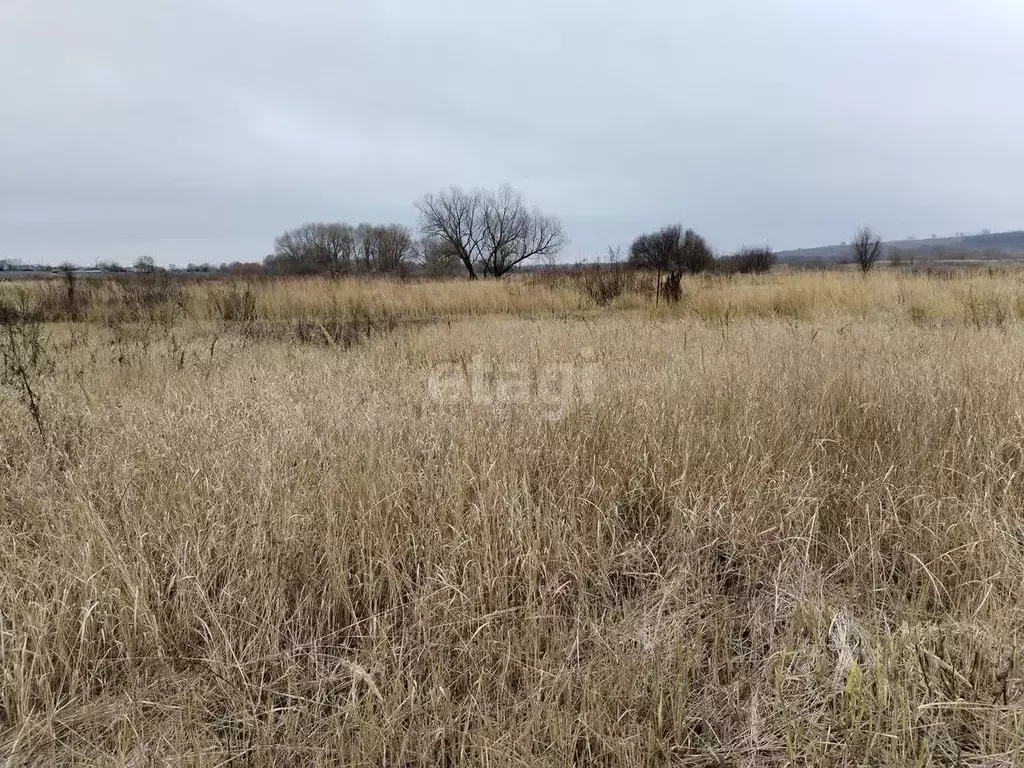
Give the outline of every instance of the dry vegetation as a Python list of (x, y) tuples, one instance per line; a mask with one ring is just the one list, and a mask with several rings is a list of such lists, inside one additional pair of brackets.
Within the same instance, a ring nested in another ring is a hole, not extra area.
[(417, 284), (320, 280), (152, 285), (80, 281), (70, 300), (62, 283), (0, 284), (10, 351), (24, 361), (33, 337), (46, 357), (25, 368), (41, 413), (38, 429), (18, 377), (0, 371), (0, 753), (10, 764), (475, 766), (768, 765), (1020, 766), (1024, 747), (1024, 603), (1024, 280), (1017, 274), (938, 276), (809, 274), (691, 279), (679, 306), (654, 308), (649, 287), (631, 277), (621, 294), (599, 304), (574, 277)]

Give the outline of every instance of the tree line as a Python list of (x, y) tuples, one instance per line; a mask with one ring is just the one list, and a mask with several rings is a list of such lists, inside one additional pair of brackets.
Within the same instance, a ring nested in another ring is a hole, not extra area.
[[(418, 233), (401, 224), (314, 222), (289, 230), (275, 239), (273, 252), (260, 263), (235, 263), (218, 267), (189, 264), (185, 272), (248, 275), (264, 273), (288, 275), (361, 275), (404, 276), (415, 274), (444, 278), (464, 273), (471, 281), (481, 277), (500, 278), (528, 264), (551, 263), (569, 241), (560, 220), (528, 205), (519, 191), (507, 185), (494, 190), (451, 187), (417, 200)], [(659, 272), (658, 286), (669, 302), (680, 297), (683, 275), (712, 271), (722, 273), (761, 273), (770, 271), (776, 263), (776, 253), (768, 246), (746, 247), (731, 255), (716, 256), (702, 235), (676, 224), (637, 236), (630, 246), (627, 266)], [(883, 257), (883, 243), (869, 228), (861, 228), (851, 245), (853, 261), (866, 273)], [(148, 257), (141, 257), (132, 268), (133, 272), (163, 271)], [(96, 269), (106, 272), (127, 271), (114, 262), (98, 263)]]
[(400, 273), (411, 260), (414, 253), (413, 238), (408, 229), (398, 224), (384, 225), (361, 224), (357, 226), (340, 223), (309, 223), (285, 233), (276, 239), (274, 252), (265, 258), (264, 265), (268, 272), (290, 274), (316, 274), (339, 275), (361, 272), (368, 274), (387, 274)]
[(455, 187), (422, 197), (416, 204), (419, 215), (419, 238), (415, 237), (410, 229), (400, 224), (362, 224), (355, 226), (343, 223), (309, 223), (285, 233), (276, 239), (273, 253), (263, 261), (267, 272), (286, 274), (363, 274), (402, 275), (414, 270), (434, 276), (448, 276), (463, 271), (471, 279), (482, 277), (501, 277), (527, 262), (556, 255), (567, 242), (561, 222), (528, 206), (518, 191), (506, 186), (495, 190), (465, 190)]
[[(267, 272), (283, 274), (358, 274), (403, 275), (414, 271), (433, 276), (450, 276), (461, 272), (471, 279), (486, 277), (499, 278), (529, 264), (552, 262), (569, 240), (559, 220), (526, 203), (520, 191), (504, 185), (496, 190), (450, 188), (426, 195), (416, 202), (419, 224), (418, 238), (408, 227), (400, 224), (383, 224), (307, 223), (276, 238), (274, 252), (263, 261)], [(675, 225), (638, 236), (630, 248), (629, 265), (662, 271), (667, 275), (667, 295), (670, 299), (678, 287), (683, 274), (707, 271), (766, 272), (775, 264), (775, 253), (768, 247), (746, 248), (731, 256), (716, 258), (704, 238), (692, 230)]]

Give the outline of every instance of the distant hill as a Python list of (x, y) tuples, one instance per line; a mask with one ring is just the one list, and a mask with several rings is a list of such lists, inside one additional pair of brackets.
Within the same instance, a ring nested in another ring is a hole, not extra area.
[[(980, 234), (941, 238), (913, 239), (885, 242), (886, 254), (925, 260), (960, 259), (1024, 259), (1024, 230), (998, 233), (984, 232)], [(778, 252), (779, 261), (794, 264), (813, 262), (847, 261), (851, 255), (848, 243)]]

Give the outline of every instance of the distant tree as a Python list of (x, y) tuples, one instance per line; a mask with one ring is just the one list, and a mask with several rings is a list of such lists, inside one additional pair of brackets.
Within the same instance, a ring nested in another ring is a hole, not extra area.
[(412, 235), (406, 227), (397, 224), (379, 225), (364, 223), (356, 227), (342, 223), (311, 223), (287, 232), (276, 239), (274, 253), (266, 257), (263, 268), (269, 272), (289, 274), (346, 274), (356, 270), (374, 274), (395, 274), (403, 272), (412, 260), (415, 251)]
[(855, 235), (852, 243), (853, 261), (865, 275), (872, 270), (883, 255), (883, 247), (881, 238), (868, 227), (862, 227)]
[(684, 272), (699, 273), (711, 269), (714, 265), (714, 255), (704, 238), (689, 228), (684, 234), (679, 253), (680, 266)]
[(367, 273), (371, 272), (377, 259), (377, 238), (375, 232), (376, 227), (372, 224), (364, 223), (355, 228), (355, 257), (361, 268)]
[(422, 238), (416, 245), (414, 258), (424, 274), (430, 277), (452, 277), (458, 274), (464, 268), (457, 252), (448, 242), (437, 238)]
[(274, 253), (264, 261), (268, 271), (292, 274), (308, 274), (323, 273), (335, 275), (347, 272), (351, 268), (356, 246), (355, 230), (349, 225), (336, 223), (309, 223), (283, 234), (276, 239)]
[(505, 185), (495, 193), (485, 196), (483, 209), (484, 255), (484, 274), (499, 278), (516, 269), (520, 264), (538, 258), (553, 257), (564, 246), (566, 239), (561, 223), (555, 218), (543, 215), (536, 209), (528, 210), (520, 193)]
[(103, 272), (118, 273), (127, 271), (125, 267), (115, 261), (98, 261), (95, 266), (96, 269)]
[(725, 260), (726, 271), (744, 274), (758, 274), (770, 272), (777, 260), (775, 252), (769, 247), (745, 247), (732, 256)]
[(379, 227), (377, 231), (378, 243), (378, 254), (377, 271), (386, 274), (400, 274), (404, 272), (413, 258), (415, 249), (412, 233), (407, 227), (395, 224)]
[(500, 278), (525, 263), (538, 258), (550, 258), (557, 254), (568, 240), (558, 219), (543, 214), (536, 208), (528, 208), (520, 192), (504, 185), (496, 191), (477, 190), (467, 191), (454, 187), (424, 197), (417, 203), (422, 234), (425, 238), (443, 241), (462, 263), (471, 280), (481, 275)]
[(238, 262), (236, 261), (224, 266), (223, 271), (232, 276), (243, 276), (254, 277), (263, 275), (265, 271), (263, 265), (257, 262)]
[(681, 225), (672, 225), (653, 233), (643, 234), (636, 238), (630, 248), (630, 262), (636, 266), (651, 268), (659, 268), (668, 272), (695, 273), (706, 271), (714, 265), (714, 256), (704, 238), (691, 229), (683, 231)]
[(480, 260), (480, 248), (481, 196), (479, 192), (466, 192), (456, 186), (435, 195), (427, 194), (417, 204), (423, 238), (440, 241), (458, 257), (472, 281), (478, 277), (476, 268)]
[(375, 225), (363, 223), (356, 230), (357, 251), (360, 261), (360, 266), (366, 273), (387, 274), (402, 274), (413, 259), (415, 249), (412, 235), (407, 228), (399, 224)]
[(663, 228), (657, 232), (643, 234), (637, 237), (630, 247), (629, 260), (634, 266), (670, 271), (677, 266), (679, 261), (678, 257), (682, 235), (682, 228), (679, 224)]
[(156, 271), (156, 265), (154, 260), (151, 256), (143, 255), (136, 260), (133, 266), (133, 271), (144, 273), (151, 273)]
[(714, 265), (714, 256), (704, 238), (691, 229), (683, 231), (681, 225), (671, 225), (653, 233), (649, 233), (638, 236), (631, 245), (629, 261), (636, 266), (659, 270), (659, 296), (661, 291), (660, 272), (667, 272), (664, 291), (665, 299), (671, 302), (678, 301), (682, 294), (681, 281), (684, 273), (699, 273), (707, 270)]
[(66, 295), (66, 306), (65, 311), (67, 319), (74, 321), (78, 321), (78, 303), (76, 299), (77, 289), (77, 274), (79, 267), (69, 262), (64, 262), (57, 268), (63, 276)]

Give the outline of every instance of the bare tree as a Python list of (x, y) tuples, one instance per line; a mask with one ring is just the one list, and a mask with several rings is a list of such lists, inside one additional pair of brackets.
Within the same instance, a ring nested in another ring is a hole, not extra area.
[(422, 238), (416, 246), (415, 253), (415, 259), (425, 274), (431, 277), (453, 277), (463, 268), (459, 256), (448, 242), (437, 238)]
[(443, 241), (463, 264), (471, 280), (478, 277), (475, 266), (479, 262), (481, 238), (480, 192), (467, 192), (456, 186), (441, 192), (424, 196), (417, 204), (423, 237)]
[(536, 258), (553, 257), (567, 242), (561, 223), (555, 218), (546, 216), (535, 208), (528, 208), (519, 192), (506, 185), (495, 192), (476, 190), (468, 192), (456, 187), (423, 197), (417, 204), (423, 237), (443, 241), (462, 263), (471, 279), (476, 279), (479, 275), (501, 277), (524, 263)]
[(373, 225), (363, 223), (356, 230), (357, 249), (362, 266), (367, 273), (395, 274), (401, 272), (413, 257), (414, 251), (412, 235), (406, 227), (397, 224), (381, 225)]
[(664, 292), (667, 301), (678, 301), (682, 294), (681, 283), (683, 274), (687, 272), (694, 273), (705, 271), (714, 265), (714, 257), (704, 238), (691, 229), (683, 231), (681, 225), (672, 225), (655, 232), (641, 235), (635, 239), (630, 249), (630, 260), (634, 265), (658, 270), (658, 298), (661, 294), (661, 271), (668, 272)]
[(692, 229), (687, 229), (679, 246), (678, 266), (682, 271), (696, 274), (711, 269), (714, 265), (714, 255), (704, 238)]
[(671, 225), (656, 232), (640, 235), (635, 239), (630, 249), (630, 261), (637, 266), (660, 269), (670, 272), (683, 272), (698, 273), (709, 269), (714, 263), (713, 253), (702, 236), (691, 229), (683, 231), (681, 225)]
[(537, 209), (527, 209), (520, 193), (506, 185), (495, 193), (485, 195), (482, 210), (484, 234), (483, 245), (483, 260), (484, 274), (500, 277), (514, 270), (517, 266), (534, 258), (555, 256), (567, 241), (561, 224), (556, 218), (545, 216)]
[(743, 274), (759, 274), (771, 271), (777, 260), (777, 256), (770, 246), (762, 247), (745, 247), (732, 256), (720, 261), (722, 271), (729, 273), (733, 272)]
[(134, 271), (142, 273), (152, 273), (156, 271), (156, 265), (154, 259), (150, 256), (144, 255), (137, 258), (133, 267)]
[(855, 235), (851, 245), (855, 262), (863, 273), (867, 273), (871, 271), (882, 257), (883, 247), (881, 238), (869, 227), (862, 227)]
[(351, 225), (336, 223), (310, 223), (285, 233), (276, 239), (274, 253), (265, 260), (267, 268), (274, 271), (302, 274), (319, 273), (339, 274), (349, 270), (355, 251), (355, 233)]
[(378, 237), (379, 241), (377, 270), (389, 274), (396, 274), (401, 273), (412, 259), (414, 254), (414, 245), (412, 235), (408, 228), (395, 224), (378, 227)]
[(678, 225), (672, 225), (653, 233), (646, 233), (637, 237), (631, 245), (629, 260), (636, 266), (652, 269), (668, 270), (675, 264), (682, 235), (682, 228)]

